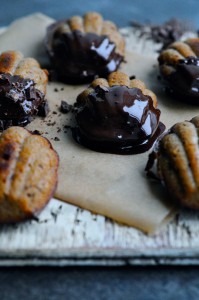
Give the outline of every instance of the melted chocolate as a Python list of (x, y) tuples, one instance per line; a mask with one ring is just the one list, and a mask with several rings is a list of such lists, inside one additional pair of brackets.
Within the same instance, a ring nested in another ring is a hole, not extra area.
[(7, 73), (1, 73), (0, 76), (0, 129), (3, 130), (13, 125), (24, 126), (31, 121), (31, 116), (38, 113), (38, 108), (46, 103), (44, 99), (44, 94), (35, 88), (34, 85), (35, 85), (33, 81), (29, 79), (24, 79), (17, 75), (13, 76)]
[(72, 31), (71, 33), (65, 32), (61, 32), (61, 28), (67, 23), (67, 19), (63, 21), (60, 21), (53, 24), (48, 28), (46, 42), (47, 51), (54, 67), (57, 71), (59, 79), (64, 82), (76, 84), (86, 82), (90, 82), (96, 75), (105, 77), (110, 73), (118, 69), (119, 65), (123, 60), (123, 56), (115, 52), (116, 47), (114, 43), (110, 41), (108, 37), (104, 35), (98, 35), (94, 33), (83, 33), (77, 30)]
[(77, 142), (95, 151), (122, 154), (133, 154), (147, 151), (153, 144), (157, 137), (164, 131), (165, 127), (161, 122), (159, 124), (160, 110), (154, 108), (152, 99), (148, 96), (143, 95), (140, 89), (136, 88), (129, 88), (125, 86), (114, 86), (109, 88), (97, 86), (94, 91), (90, 94), (86, 100), (82, 99), (81, 94), (77, 99), (78, 110), (76, 114), (77, 128), (73, 130), (73, 136)]
[(174, 94), (177, 97), (182, 100), (187, 102), (199, 104), (199, 59), (194, 57), (188, 57), (186, 58), (178, 61), (180, 62), (176, 65), (176, 71), (174, 72), (170, 75), (165, 77), (169, 84), (169, 92)]

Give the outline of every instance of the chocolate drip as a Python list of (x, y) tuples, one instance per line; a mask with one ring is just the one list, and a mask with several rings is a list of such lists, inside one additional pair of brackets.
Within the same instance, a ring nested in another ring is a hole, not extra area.
[(57, 71), (59, 79), (64, 82), (76, 84), (85, 82), (89, 82), (97, 75), (101, 77), (106, 77), (110, 73), (118, 69), (119, 65), (123, 60), (123, 56), (117, 53), (115, 43), (111, 42), (107, 36), (103, 35), (98, 35), (94, 33), (82, 33), (81, 31), (75, 30), (71, 32), (63, 32), (60, 30), (68, 20), (60, 21), (53, 24), (48, 28), (46, 41), (45, 44), (53, 65)]
[(163, 132), (165, 128), (163, 124), (159, 122), (160, 110), (154, 108), (152, 99), (148, 96), (143, 95), (140, 89), (136, 88), (129, 88), (125, 86), (115, 86), (108, 88), (97, 86), (93, 93), (89, 94), (88, 98), (84, 101), (81, 96), (77, 98), (77, 102), (78, 110), (76, 114), (76, 119), (78, 127), (73, 131), (73, 136), (77, 142), (95, 151), (122, 154), (131, 154), (145, 152), (152, 146), (157, 136)]
[(187, 58), (178, 61), (180, 62), (176, 65), (176, 70), (170, 75), (164, 78), (170, 83), (169, 91), (175, 95), (179, 98), (187, 102), (189, 102), (199, 104), (199, 59), (194, 57), (187, 57)]
[(20, 76), (16, 75), (12, 75), (7, 73), (1, 73), (0, 76), (0, 129), (3, 130), (11, 126), (15, 125), (24, 126), (28, 124), (31, 120), (30, 116), (38, 113), (38, 108), (45, 103), (44, 94), (35, 88), (33, 81), (29, 79), (25, 79)]

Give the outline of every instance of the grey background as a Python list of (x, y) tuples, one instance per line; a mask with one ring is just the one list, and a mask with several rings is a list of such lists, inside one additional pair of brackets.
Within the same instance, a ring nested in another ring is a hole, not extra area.
[(167, 20), (172, 17), (176, 17), (185, 20), (191, 20), (192, 23), (199, 28), (199, 2), (196, 0), (181, 0), (183, 1), (175, 0), (126, 0), (73, 0), (71, 1), (65, 0), (0, 0), (0, 25), (7, 25), (16, 18), (34, 12), (42, 12), (56, 19), (69, 17), (72, 15), (80, 14), (81, 15), (88, 11), (97, 11), (103, 14), (104, 18), (113, 20), (119, 26), (126, 26), (132, 20), (136, 20), (141, 22), (150, 21), (157, 23)]
[[(93, 300), (97, 299), (132, 300), (136, 299), (151, 300), (178, 299), (182, 300), (191, 299), (199, 299), (199, 267), (159, 267), (148, 268), (134, 267), (112, 268), (100, 268), (96, 267), (92, 268), (77, 267), (63, 268), (0, 268), (0, 300), (21, 300), (26, 299), (30, 300), (79, 299)], [(132, 19), (141, 22), (150, 21), (153, 23), (161, 23), (173, 17), (189, 21), (197, 28), (199, 28), (199, 0), (193, 0), (182, 1), (176, 0), (171, 1), (151, 0), (102, 0), (98, 1), (76, 0), (71, 1), (63, 0), (0, 0), (0, 26), (4, 26), (10, 24), (14, 19), (31, 13), (40, 11), (56, 19), (69, 17), (75, 14), (83, 14), (87, 11), (97, 11), (103, 14), (104, 18), (112, 20), (119, 26), (127, 26)]]
[(199, 272), (198, 268), (191, 267), (181, 268), (177, 267), (145, 268), (132, 267), (114, 268), (68, 268), (14, 268), (8, 269), (4, 268), (0, 270), (0, 300), (80, 300), (172, 300), (199, 300)]

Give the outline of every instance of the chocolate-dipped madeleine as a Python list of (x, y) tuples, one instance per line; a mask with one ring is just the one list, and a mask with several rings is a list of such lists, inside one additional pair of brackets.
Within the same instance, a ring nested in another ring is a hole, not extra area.
[(157, 159), (157, 175), (165, 185), (172, 198), (177, 202), (187, 207), (195, 209), (199, 209), (199, 147), (198, 143), (199, 123), (199, 115), (188, 121), (180, 122), (171, 127), (171, 128), (158, 142), (155, 148), (155, 152), (149, 158), (147, 169), (148, 172), (154, 162), (152, 158), (153, 157)]
[(158, 59), (160, 67), (160, 71), (162, 76), (165, 80), (166, 86), (168, 91), (176, 97), (183, 101), (190, 103), (199, 104), (199, 38), (193, 38), (187, 40), (183, 42), (175, 42), (168, 46), (168, 48), (160, 53), (160, 55)]
[(124, 57), (124, 51), (125, 43), (115, 24), (110, 21), (105, 21), (100, 14), (93, 12), (89, 12), (84, 17), (74, 16), (69, 19), (60, 21), (57, 22), (48, 27), (47, 34), (45, 42), (46, 48), (51, 60), (53, 68), (57, 71), (58, 77), (61, 81), (74, 84), (92, 81), (96, 75), (99, 76), (106, 77), (110, 73), (117, 70)]
[(41, 114), (47, 106), (47, 103), (45, 99), (46, 85), (48, 80), (47, 71), (40, 68), (39, 62), (32, 58), (24, 58), (22, 53), (17, 51), (5, 51), (0, 56), (0, 129), (3, 130), (14, 125), (24, 126), (30, 122), (32, 115)]
[(76, 116), (77, 127), (73, 132), (74, 138), (81, 144), (95, 151), (122, 154), (140, 153), (149, 149), (153, 144), (158, 135), (165, 129), (164, 125), (159, 122), (160, 115), (160, 111), (157, 107), (157, 99), (154, 93), (146, 88), (142, 81), (135, 79), (130, 80), (128, 75), (118, 71), (112, 73), (108, 76), (108, 80), (101, 78), (95, 79), (88, 88), (81, 93), (77, 98), (76, 106), (77, 108)]
[(54, 193), (56, 188), (58, 175), (57, 174), (59, 160), (57, 154), (53, 149), (49, 141), (41, 136), (33, 134), (21, 127), (13, 126), (4, 131), (0, 137), (0, 223), (10, 223), (22, 221), (30, 218), (34, 218), (39, 211), (45, 206)]

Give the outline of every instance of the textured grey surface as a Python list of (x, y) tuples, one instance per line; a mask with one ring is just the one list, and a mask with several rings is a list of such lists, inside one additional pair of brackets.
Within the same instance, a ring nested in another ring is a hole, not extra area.
[(177, 299), (184, 300), (189, 299), (194, 300), (199, 299), (199, 268), (175, 268), (171, 267), (157, 268), (126, 268), (85, 268), (84, 270), (77, 268), (70, 268), (64, 269), (52, 268), (28, 269), (30, 268), (21, 269), (9, 268), (0, 270), (0, 300), (7, 300), (25, 299), (32, 300), (46, 300), (67, 299), (103, 300), (107, 299), (122, 300), (172, 300)]
[(57, 19), (70, 17), (71, 15), (78, 14), (82, 15), (87, 11), (97, 11), (103, 14), (104, 18), (113, 20), (119, 26), (127, 26), (130, 20), (135, 20), (143, 22), (146, 21), (151, 21), (154, 23), (160, 23), (172, 17), (180, 18), (186, 20), (191, 20), (192, 23), (199, 28), (199, 5), (197, 0), (182, 1), (176, 0), (161, 1), (157, 0), (99, 0), (94, 1), (78, 0), (73, 1), (63, 0), (30, 0), (32, 1), (24, 0), (0, 0), (1, 7), (0, 16), (0, 25), (7, 25), (16, 18), (30, 13), (39, 11), (52, 17)]

